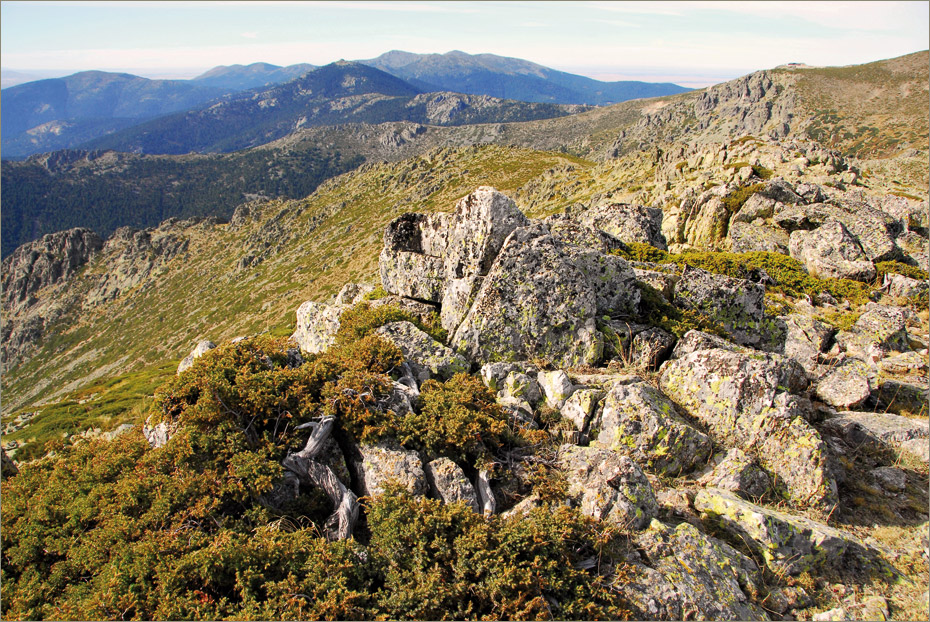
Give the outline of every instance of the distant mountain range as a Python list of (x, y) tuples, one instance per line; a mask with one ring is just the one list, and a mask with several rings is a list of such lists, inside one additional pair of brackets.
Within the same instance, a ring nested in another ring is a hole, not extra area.
[[(219, 66), (191, 80), (150, 80), (136, 76), (95, 71), (78, 73), (68, 77), (34, 81), (3, 89), (2, 126), (2, 151), (4, 158), (16, 158), (59, 149), (80, 147), (119, 146), (121, 139), (96, 140), (156, 118), (198, 108), (216, 101), (243, 101), (232, 96), (250, 89), (264, 92), (302, 77), (316, 69), (313, 65), (300, 64), (283, 67), (263, 62), (246, 65)], [(674, 94), (689, 90), (673, 84), (654, 84), (639, 82), (603, 82), (554, 70), (519, 59), (484, 54), (470, 55), (460, 52), (421, 55), (393, 50), (374, 59), (357, 61), (404, 81), (409, 96), (439, 91), (541, 104), (603, 105), (637, 98)], [(472, 109), (471, 114), (446, 114), (445, 124), (522, 120), (566, 114), (559, 108), (528, 108), (446, 95), (422, 104), (431, 109), (463, 106)], [(313, 109), (304, 123), (312, 125), (364, 121), (378, 122), (408, 120), (431, 122), (435, 114), (388, 107), (367, 102), (364, 106), (350, 106), (337, 115)], [(250, 146), (267, 136), (277, 138), (281, 128), (268, 134), (257, 128), (239, 141), (198, 139), (191, 142), (169, 138), (170, 146), (152, 146), (152, 153), (180, 153), (186, 150), (229, 150), (229, 145)], [(156, 124), (157, 128), (172, 127), (178, 120), (166, 119)], [(492, 108), (508, 109), (504, 117), (495, 118)], [(384, 85), (389, 81), (383, 76), (374, 82)], [(257, 125), (264, 126), (267, 120), (263, 114)], [(333, 92), (333, 99), (344, 96)], [(476, 106), (484, 111), (475, 115)]]
[(525, 60), (488, 54), (472, 55), (457, 51), (440, 54), (416, 54), (394, 50), (375, 58), (358, 62), (377, 68), (408, 81), (424, 91), (447, 90), (470, 94), (478, 94), (523, 101), (568, 104), (609, 105), (632, 99), (662, 96), (685, 92), (689, 89), (670, 83), (652, 83), (632, 81), (604, 82), (551, 69)]
[(247, 65), (218, 66), (191, 80), (199, 85), (220, 88), (230, 92), (245, 90), (286, 82), (299, 77), (316, 68), (314, 65), (303, 63), (283, 67), (267, 63), (260, 62)]

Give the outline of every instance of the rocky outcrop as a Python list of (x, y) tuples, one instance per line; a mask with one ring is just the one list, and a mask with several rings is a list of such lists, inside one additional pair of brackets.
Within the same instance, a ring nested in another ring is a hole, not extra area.
[(390, 293), (441, 304), (443, 327), (451, 332), (456, 328), (469, 307), (483, 276), (487, 275), (507, 236), (516, 228), (527, 225), (528, 221), (509, 198), (491, 187), (479, 187), (476, 191), (459, 200), (452, 214), (405, 214), (388, 225), (379, 262), (383, 288)]
[(756, 457), (765, 469), (776, 475), (780, 491), (793, 501), (829, 513), (838, 501), (836, 483), (829, 468), (827, 448), (816, 430), (808, 424), (810, 404), (796, 393), (807, 388), (803, 372), (793, 361), (772, 355), (742, 353), (719, 349), (695, 351), (668, 362), (662, 368), (659, 382), (663, 391), (687, 410), (689, 414), (704, 423), (713, 437), (730, 447), (739, 447)]
[(656, 515), (658, 508), (652, 488), (642, 470), (629, 458), (609, 450), (571, 445), (564, 445), (559, 449), (558, 464), (568, 479), (568, 498), (586, 515), (615, 524), (625, 529), (644, 529)]
[(697, 310), (723, 326), (735, 342), (746, 345), (759, 345), (763, 340), (762, 324), (764, 313), (764, 296), (765, 290), (762, 285), (742, 279), (737, 279), (692, 268), (683, 271), (675, 288), (674, 302), (678, 307)]
[(849, 279), (869, 282), (875, 278), (876, 269), (857, 241), (841, 223), (831, 220), (811, 232), (799, 230), (792, 233), (789, 242), (790, 255), (802, 261), (810, 274), (819, 278), (832, 278)]
[(739, 448), (732, 448), (723, 456), (710, 473), (701, 477), (700, 482), (707, 486), (732, 492), (747, 500), (757, 500), (763, 497), (773, 490), (771, 479), (766, 472)]
[(694, 500), (694, 507), (709, 519), (717, 523), (734, 536), (748, 545), (761, 557), (772, 571), (791, 575), (827, 569), (839, 571), (868, 567), (875, 563), (878, 557), (875, 551), (851, 535), (829, 526), (803, 517), (790, 515), (753, 504), (723, 490), (707, 489), (698, 492)]
[(615, 586), (632, 606), (635, 619), (650, 620), (768, 620), (765, 610), (751, 600), (760, 592), (762, 573), (753, 561), (724, 542), (704, 534), (688, 523), (681, 523), (674, 528), (654, 519), (648, 528), (635, 536), (636, 547), (648, 565), (634, 561), (627, 566), (628, 576), (624, 577), (623, 583)]
[(584, 225), (600, 230), (613, 236), (626, 243), (635, 242), (648, 244), (663, 250), (667, 250), (667, 243), (662, 231), (662, 220), (663, 214), (660, 209), (640, 205), (621, 203), (608, 203), (594, 206), (578, 214), (572, 214), (572, 218)]
[(601, 413), (593, 427), (599, 432), (592, 446), (599, 446), (627, 455), (650, 471), (659, 474), (676, 475), (687, 472), (705, 463), (712, 449), (711, 439), (685, 422), (672, 402), (655, 388), (643, 382), (626, 385), (614, 385), (604, 400)]
[(3, 276), (2, 287), (4, 308), (16, 311), (29, 307), (36, 301), (34, 295), (41, 289), (71, 277), (98, 252), (103, 248), (103, 241), (101, 237), (89, 229), (78, 228), (45, 235), (40, 239), (17, 248), (10, 257), (3, 261), (2, 272)]
[(639, 291), (635, 286), (635, 276), (625, 260), (563, 243), (553, 238), (545, 227), (537, 225), (518, 229), (509, 236), (467, 314), (451, 339), (450, 344), (472, 360), (524, 360), (540, 357), (560, 366), (596, 364), (602, 356), (604, 341), (595, 321), (603, 314), (635, 312), (639, 302)]

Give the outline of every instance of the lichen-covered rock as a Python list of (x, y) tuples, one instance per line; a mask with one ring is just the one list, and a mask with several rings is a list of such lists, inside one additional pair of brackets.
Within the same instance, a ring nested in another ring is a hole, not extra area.
[(469, 371), (469, 363), (462, 357), (435, 340), (410, 322), (403, 321), (389, 323), (378, 328), (375, 332), (398, 347), (402, 352), (414, 375), (420, 385), (433, 376), (445, 380), (458, 373)]
[(925, 420), (884, 413), (856, 412), (840, 412), (838, 416), (827, 419), (822, 424), (823, 428), (844, 440), (852, 446), (859, 446), (865, 444), (897, 444), (912, 440), (930, 437), (930, 424)]
[[(373, 300), (367, 301), (371, 308), (376, 308), (382, 306), (389, 306), (396, 307), (403, 311), (409, 313), (426, 324), (430, 324), (434, 322), (435, 318), (439, 313), (439, 309), (438, 305), (395, 295), (390, 295)], [(359, 299), (355, 299), (353, 305), (361, 301)]]
[(600, 229), (579, 222), (564, 214), (556, 214), (546, 218), (542, 221), (548, 228), (553, 237), (565, 243), (591, 249), (603, 254), (609, 254), (629, 250), (629, 247), (616, 237)]
[(363, 300), (366, 295), (374, 291), (375, 287), (369, 284), (350, 283), (345, 284), (337, 294), (334, 299), (334, 304), (339, 305), (353, 305)]
[(678, 340), (671, 354), (672, 359), (680, 358), (686, 355), (700, 350), (719, 349), (727, 350), (733, 352), (739, 352), (746, 353), (750, 351), (746, 348), (732, 343), (720, 337), (702, 331), (694, 330), (689, 330), (682, 338)]
[(570, 500), (579, 507), (582, 513), (600, 520), (605, 520), (626, 529), (644, 529), (656, 515), (658, 508), (652, 488), (642, 470), (629, 458), (609, 450), (571, 445), (564, 445), (559, 450), (558, 463), (568, 479), (568, 495)]
[(503, 390), (505, 381), (511, 372), (522, 373), (528, 370), (525, 364), (517, 362), (496, 362), (494, 363), (487, 363), (480, 368), (480, 375), (485, 385), (495, 393)]
[(475, 301), (450, 341), (454, 348), (472, 360), (480, 361), (511, 360), (525, 360), (540, 357), (559, 365), (595, 364), (600, 359), (603, 349), (602, 337), (596, 326), (598, 295), (567, 251), (567, 246), (553, 239), (542, 226), (519, 228), (509, 237), (489, 274), (485, 279)]
[(516, 400), (525, 401), (531, 408), (535, 408), (542, 400), (543, 396), (542, 391), (536, 379), (526, 374), (514, 371), (511, 371), (504, 380), (503, 386), (499, 392), (499, 396), (506, 400)]
[(842, 224), (836, 221), (829, 221), (811, 232), (799, 230), (792, 233), (789, 242), (789, 250), (792, 257), (803, 262), (808, 272), (817, 278), (834, 278), (870, 281), (875, 278), (876, 269), (857, 241)]
[(340, 326), (340, 318), (346, 307), (341, 305), (328, 305), (311, 301), (306, 301), (297, 309), (295, 331), (291, 337), (303, 351), (312, 354), (322, 352), (335, 342), (335, 336)]
[(895, 240), (895, 246), (896, 254), (901, 256), (901, 259), (908, 263), (915, 265), (921, 269), (926, 271), (930, 270), (930, 245), (926, 235), (920, 235), (913, 231), (906, 231), (899, 235)]
[(716, 465), (712, 471), (701, 478), (700, 482), (707, 486), (733, 492), (746, 499), (753, 500), (761, 498), (773, 490), (771, 479), (766, 472), (739, 448), (733, 448), (728, 451), (723, 459)]
[(825, 512), (831, 511), (837, 503), (837, 487), (829, 468), (827, 448), (817, 432), (805, 421), (804, 404), (791, 394), (802, 388), (803, 374), (798, 378), (798, 365), (789, 359), (780, 359), (774, 356), (714, 349), (696, 351), (666, 363), (661, 370), (660, 386), (665, 393), (707, 426), (712, 436), (730, 447), (740, 447), (757, 458), (764, 468), (777, 476), (781, 492), (795, 502)]
[(446, 504), (463, 501), (476, 512), (480, 511), (477, 494), (473, 486), (459, 466), (453, 461), (447, 458), (441, 457), (426, 464), (425, 472), (434, 494)]
[(773, 223), (789, 233), (801, 230), (814, 230), (832, 221), (840, 224), (858, 245), (869, 261), (877, 262), (895, 259), (900, 251), (896, 245), (892, 232), (898, 225), (894, 218), (859, 201), (845, 201), (838, 205), (819, 203), (807, 205), (776, 205)]
[(702, 489), (695, 495), (694, 506), (704, 516), (752, 548), (773, 572), (797, 575), (803, 572), (815, 572), (827, 569), (842, 572), (871, 566), (876, 560), (877, 553), (852, 535), (813, 520), (762, 507), (740, 498), (729, 492), (716, 489)]
[(633, 607), (634, 618), (648, 620), (768, 620), (765, 611), (750, 598), (758, 593), (761, 582), (761, 572), (753, 561), (724, 542), (703, 534), (692, 525), (684, 522), (673, 528), (653, 519), (648, 529), (635, 536), (636, 547), (647, 557), (649, 565), (631, 564), (629, 570), (632, 576), (616, 586)]
[(576, 389), (566, 372), (562, 370), (555, 370), (553, 371), (545, 371), (537, 373), (537, 380), (546, 400), (548, 406), (555, 409), (561, 409), (565, 402), (572, 394)]
[(179, 374), (189, 368), (193, 365), (194, 360), (198, 358), (210, 350), (216, 348), (216, 344), (208, 340), (201, 340), (195, 347), (180, 363), (176, 373)]
[(926, 415), (928, 406), (930, 402), (930, 389), (927, 384), (926, 377), (909, 382), (887, 379), (881, 382), (877, 390), (873, 394), (877, 407), (886, 412), (918, 414), (922, 413)]
[(891, 297), (906, 298), (920, 296), (927, 297), (928, 287), (928, 281), (911, 278), (903, 275), (891, 273), (885, 273), (882, 287)]
[(428, 484), (421, 460), (415, 452), (403, 450), (385, 443), (374, 445), (360, 445), (358, 449), (362, 458), (356, 465), (358, 479), (365, 495), (374, 496), (381, 494), (389, 483), (394, 482), (400, 485), (413, 495), (422, 496), (428, 493)]
[(566, 399), (560, 410), (562, 417), (572, 422), (578, 432), (586, 432), (592, 418), (605, 394), (604, 390), (593, 388), (580, 388), (572, 392), (571, 396)]
[(758, 192), (751, 195), (745, 202), (737, 213), (731, 218), (730, 225), (731, 229), (735, 224), (742, 223), (751, 223), (757, 219), (762, 220), (773, 217), (776, 204), (774, 199), (768, 197)]
[(517, 227), (525, 226), (530, 223), (510, 199), (493, 188), (482, 186), (457, 202), (453, 214), (440, 213), (428, 216), (421, 214), (405, 214), (390, 223), (385, 233), (384, 245), (379, 262), (383, 288), (390, 293), (442, 305), (442, 326), (451, 332), (455, 330), (471, 305), (485, 275), (490, 269), (505, 239)]
[(671, 334), (660, 328), (654, 327), (635, 333), (630, 346), (630, 360), (633, 365), (645, 369), (654, 369), (667, 359), (676, 342), (676, 338)]
[(784, 354), (798, 362), (806, 370), (810, 372), (816, 369), (821, 353), (825, 352), (835, 331), (830, 325), (803, 314), (795, 313), (783, 318), (786, 329), (786, 336), (784, 346)]
[(893, 351), (904, 352), (910, 350), (907, 327), (912, 320), (913, 312), (906, 308), (878, 304), (870, 302), (850, 330), (837, 332), (836, 341), (845, 349), (847, 354), (868, 361), (877, 362)]
[(677, 272), (667, 272), (640, 267), (644, 262), (635, 262), (634, 272), (638, 285), (647, 285), (658, 291), (669, 303), (674, 298), (674, 287), (678, 280)]
[(730, 225), (727, 236), (730, 243), (730, 250), (735, 253), (756, 252), (766, 252), (788, 254), (789, 237), (785, 232), (774, 227), (756, 222), (749, 223), (745, 222), (735, 222)]
[(872, 388), (870, 379), (871, 373), (868, 367), (860, 361), (853, 359), (849, 359), (829, 371), (816, 382), (814, 393), (817, 398), (829, 405), (844, 409), (854, 408), (865, 402), (871, 394)]
[(711, 440), (686, 422), (669, 399), (650, 385), (642, 382), (628, 385), (615, 385), (604, 399), (603, 408), (598, 420), (599, 433), (592, 446), (603, 447), (629, 456), (650, 471), (662, 474), (675, 475), (690, 471), (706, 462), (712, 448)]
[(662, 222), (663, 214), (662, 210), (633, 204), (611, 203), (594, 206), (580, 213), (577, 218), (581, 223), (601, 230), (627, 243), (634, 242), (649, 244), (662, 250), (667, 250), (666, 238), (662, 233)]
[(760, 330), (764, 313), (764, 286), (750, 281), (714, 274), (698, 269), (691, 268), (683, 271), (676, 286), (674, 298), (675, 305), (683, 308), (697, 310), (719, 323), (732, 337), (735, 342), (745, 345), (758, 345), (763, 338)]
[(158, 448), (163, 446), (170, 440), (173, 430), (166, 420), (154, 425), (150, 425), (150, 420), (147, 419), (142, 428), (143, 435), (152, 448)]

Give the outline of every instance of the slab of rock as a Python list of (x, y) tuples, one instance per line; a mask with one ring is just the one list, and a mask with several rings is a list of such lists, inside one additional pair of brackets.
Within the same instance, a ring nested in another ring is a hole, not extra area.
[(789, 250), (792, 257), (803, 262), (808, 272), (813, 276), (820, 278), (833, 278), (859, 280), (869, 282), (877, 276), (875, 267), (858, 242), (840, 222), (829, 221), (811, 232), (799, 230), (792, 233), (789, 242)]
[(442, 305), (442, 326), (452, 333), (468, 311), (481, 284), (483, 276), (488, 273), (505, 239), (517, 227), (525, 226), (530, 223), (510, 199), (493, 188), (482, 186), (457, 202), (452, 214), (441, 213), (428, 216), (421, 214), (405, 214), (388, 224), (379, 263), (383, 288), (390, 293)]
[(568, 495), (570, 500), (579, 507), (582, 513), (600, 520), (605, 520), (626, 529), (644, 529), (656, 515), (658, 508), (652, 488), (644, 473), (630, 458), (608, 450), (564, 444), (559, 451), (558, 462), (568, 481)]
[(581, 223), (601, 230), (627, 243), (634, 242), (649, 244), (662, 250), (667, 250), (666, 238), (662, 233), (662, 224), (663, 214), (662, 210), (634, 204), (613, 203), (594, 206), (582, 212), (576, 217)]
[(742, 346), (737, 345), (722, 338), (702, 331), (694, 330), (689, 330), (682, 338), (678, 340), (671, 354), (672, 359), (680, 358), (686, 355), (699, 350), (718, 349), (727, 350), (733, 352), (748, 353), (750, 350)]
[(883, 444), (898, 444), (917, 439), (925, 439), (930, 437), (930, 424), (924, 419), (917, 419), (893, 414), (862, 412), (840, 412), (838, 415), (822, 422), (822, 427), (853, 446), (872, 443)]
[(556, 214), (546, 218), (542, 221), (548, 228), (553, 237), (565, 243), (580, 246), (606, 254), (629, 250), (629, 247), (616, 237), (600, 229), (580, 223), (565, 214)]
[(704, 517), (717, 524), (753, 549), (773, 572), (797, 575), (803, 572), (815, 572), (827, 569), (841, 572), (860, 569), (876, 563), (878, 553), (851, 535), (822, 523), (762, 507), (740, 498), (733, 493), (716, 489), (704, 489), (697, 492), (693, 505)]
[(878, 409), (887, 412), (892, 412), (896, 414), (922, 414), (926, 417), (928, 405), (930, 405), (930, 392), (928, 388), (926, 379), (916, 379), (912, 382), (892, 380), (885, 380), (874, 394), (875, 399)]
[(603, 342), (596, 325), (598, 294), (566, 250), (567, 246), (553, 239), (542, 226), (519, 228), (508, 239), (489, 274), (485, 279), (475, 301), (450, 341), (456, 350), (475, 361), (525, 360), (540, 357), (559, 365), (569, 366), (597, 363), (602, 356)]
[(771, 478), (757, 463), (738, 448), (731, 448), (711, 472), (701, 477), (699, 481), (706, 486), (720, 489), (735, 493), (745, 499), (752, 500), (759, 499), (773, 490)]
[(725, 331), (730, 334), (735, 342), (744, 345), (755, 345), (763, 341), (760, 330), (764, 312), (764, 287), (751, 281), (714, 274), (699, 269), (691, 268), (682, 272), (675, 289), (674, 304), (680, 307), (699, 311), (722, 325)]
[(713, 437), (729, 447), (738, 447), (757, 458), (765, 469), (776, 475), (779, 492), (797, 503), (829, 513), (837, 503), (836, 483), (829, 469), (827, 448), (817, 432), (805, 420), (805, 405), (794, 393), (803, 388), (803, 373), (799, 377), (797, 364), (790, 360), (759, 353), (743, 353), (713, 349), (696, 351), (663, 364), (659, 380), (661, 389), (696, 418), (704, 423)]
[(545, 398), (548, 406), (557, 410), (561, 409), (565, 402), (575, 391), (575, 387), (568, 375), (564, 370), (555, 370), (553, 371), (545, 371), (537, 373), (537, 380)]
[(885, 490), (892, 493), (898, 493), (905, 490), (907, 482), (907, 477), (905, 472), (898, 468), (883, 466), (874, 469), (870, 471), (872, 478)]
[(603, 447), (628, 456), (652, 472), (674, 476), (691, 470), (706, 463), (712, 449), (711, 439), (687, 423), (670, 400), (649, 384), (641, 382), (628, 385), (615, 385), (609, 392), (604, 400), (602, 411), (596, 424), (599, 430), (596, 441), (592, 441), (592, 446)]
[(727, 236), (730, 243), (730, 250), (735, 253), (756, 252), (766, 252), (788, 254), (789, 236), (783, 231), (774, 227), (759, 223), (735, 222), (730, 225)]
[(402, 321), (389, 323), (377, 329), (375, 333), (392, 342), (401, 350), (419, 384), (433, 377), (445, 380), (458, 373), (467, 372), (470, 367), (469, 363), (462, 357), (435, 340), (410, 322)]
[(926, 296), (928, 289), (928, 282), (925, 280), (920, 280), (908, 277), (900, 274), (886, 273), (883, 279), (883, 288), (891, 297), (906, 298), (916, 296)]
[(384, 492), (385, 486), (392, 482), (399, 484), (413, 495), (422, 496), (427, 494), (429, 487), (421, 460), (415, 452), (403, 450), (386, 443), (380, 443), (376, 445), (360, 445), (358, 449), (363, 459), (355, 465), (359, 482), (365, 495), (376, 496)]
[(835, 331), (830, 325), (803, 314), (795, 313), (781, 318), (785, 322), (786, 334), (783, 353), (798, 362), (806, 370), (810, 372), (816, 369), (821, 353), (825, 352)]
[(673, 528), (653, 519), (648, 529), (635, 536), (636, 547), (646, 556), (649, 565), (631, 564), (629, 569), (632, 576), (617, 587), (633, 607), (634, 618), (648, 620), (663, 619), (674, 620), (768, 620), (766, 612), (749, 597), (759, 592), (761, 573), (753, 561), (724, 542), (703, 534), (690, 524), (684, 522)]
[(872, 388), (870, 380), (872, 373), (868, 367), (860, 361), (853, 359), (849, 359), (829, 371), (816, 381), (814, 395), (823, 402), (832, 406), (843, 409), (854, 408), (864, 403), (871, 394)]
[(189, 368), (193, 365), (194, 360), (198, 358), (210, 350), (216, 348), (216, 344), (208, 340), (201, 340), (196, 346), (180, 363), (176, 373), (179, 374)]
[(324, 351), (335, 342), (335, 336), (340, 326), (340, 318), (346, 307), (342, 305), (328, 305), (311, 301), (306, 301), (297, 309), (295, 331), (291, 337), (303, 351), (312, 354)]
[(434, 494), (446, 504), (464, 502), (476, 512), (481, 511), (476, 491), (462, 469), (454, 461), (443, 457), (434, 460), (426, 464), (425, 472)]
[(581, 388), (574, 391), (565, 401), (560, 410), (562, 417), (570, 421), (579, 432), (587, 432), (593, 416), (605, 395), (603, 389)]
[(913, 312), (906, 308), (879, 304), (870, 302), (849, 331), (840, 331), (836, 336), (837, 343), (846, 350), (847, 354), (869, 361), (877, 362), (892, 352), (906, 352), (910, 350), (907, 327), (912, 321)]
[(543, 393), (536, 379), (526, 374), (515, 371), (511, 371), (504, 380), (503, 386), (498, 393), (499, 397), (505, 400), (517, 400), (526, 402), (532, 409), (539, 405), (543, 398)]
[(636, 366), (645, 369), (654, 369), (667, 359), (676, 343), (676, 339), (673, 335), (658, 327), (653, 327), (635, 334), (630, 345), (630, 361)]

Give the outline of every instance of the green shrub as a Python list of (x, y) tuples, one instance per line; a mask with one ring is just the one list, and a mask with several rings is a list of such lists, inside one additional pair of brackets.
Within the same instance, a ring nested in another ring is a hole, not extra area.
[(881, 280), (885, 275), (890, 273), (903, 275), (913, 279), (924, 280), (930, 279), (930, 274), (926, 271), (918, 267), (909, 265), (896, 261), (883, 261), (875, 264), (877, 272), (877, 279)]
[(619, 251), (617, 254), (630, 261), (635, 261), (661, 263), (667, 261), (670, 254), (649, 244), (637, 242), (630, 242), (626, 244), (628, 251)]
[(743, 186), (738, 188), (727, 196), (723, 198), (723, 204), (727, 211), (731, 215), (736, 214), (752, 195), (756, 194), (766, 186), (762, 183), (758, 183), (747, 186)]
[(681, 337), (690, 330), (698, 330), (725, 337), (729, 336), (719, 323), (695, 310), (681, 309), (667, 302), (660, 292), (646, 283), (637, 283), (641, 293), (639, 320), (644, 323), (659, 327), (668, 332)]
[(431, 499), (415, 498), (396, 490), (381, 497), (369, 512), (372, 534), (369, 553), (378, 572), (377, 606), (383, 616), (396, 619), (628, 619), (630, 615), (617, 595), (590, 572), (576, 569), (578, 561), (603, 554), (614, 542), (613, 532), (599, 532), (597, 523), (568, 508), (551, 506), (533, 510), (526, 516), (484, 519), (462, 503), (446, 505)]
[(438, 315), (434, 313), (429, 322), (424, 322), (418, 317), (393, 305), (372, 306), (368, 302), (364, 301), (344, 311), (340, 318), (340, 326), (336, 336), (336, 345), (348, 344), (362, 338), (383, 325), (394, 322), (407, 321), (412, 323), (438, 341), (444, 344), (449, 335), (441, 326), (441, 322)]
[(753, 165), (752, 168), (755, 175), (764, 180), (770, 179), (774, 174), (772, 170), (768, 168), (764, 167), (760, 165)]
[(506, 416), (496, 401), (495, 396), (478, 378), (460, 372), (445, 382), (429, 380), (422, 385), (420, 398), (421, 404), (421, 413), (407, 413), (399, 423), (398, 438), (404, 445), (420, 450), (431, 456), (443, 455), (460, 460), (475, 460), (502, 445), (508, 432)]

